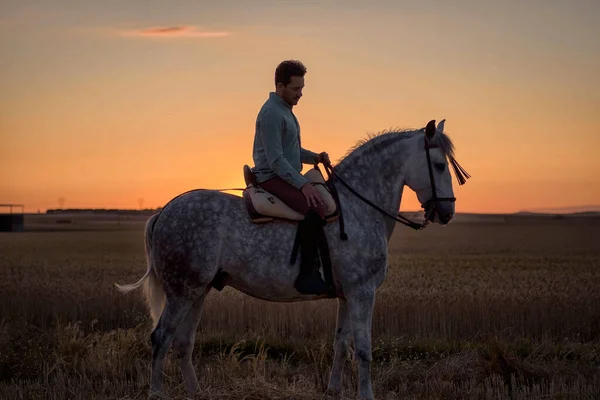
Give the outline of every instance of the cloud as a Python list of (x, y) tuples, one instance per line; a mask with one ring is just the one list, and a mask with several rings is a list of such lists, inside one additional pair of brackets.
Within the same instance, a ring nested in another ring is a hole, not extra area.
[(231, 32), (219, 31), (213, 31), (201, 30), (200, 28), (192, 26), (164, 26), (160, 27), (156, 27), (141, 29), (121, 31), (121, 35), (126, 37), (143, 38), (208, 38), (223, 37), (231, 35)]

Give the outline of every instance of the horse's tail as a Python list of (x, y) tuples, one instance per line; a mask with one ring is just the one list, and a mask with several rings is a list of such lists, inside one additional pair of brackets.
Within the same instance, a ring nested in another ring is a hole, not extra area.
[(122, 293), (128, 293), (138, 288), (144, 284), (144, 291), (147, 303), (153, 322), (153, 327), (156, 327), (163, 310), (166, 298), (161, 284), (154, 270), (154, 258), (152, 246), (152, 239), (154, 224), (160, 214), (155, 214), (147, 222), (145, 230), (145, 248), (148, 266), (146, 272), (136, 283), (125, 285), (114, 284)]

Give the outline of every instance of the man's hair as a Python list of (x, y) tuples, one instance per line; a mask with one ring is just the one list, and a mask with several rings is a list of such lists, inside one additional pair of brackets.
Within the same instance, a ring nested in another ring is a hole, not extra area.
[(296, 60), (287, 60), (280, 63), (277, 67), (275, 73), (275, 85), (280, 82), (287, 86), (291, 81), (291, 77), (294, 76), (304, 77), (306, 73), (307, 69), (300, 61)]

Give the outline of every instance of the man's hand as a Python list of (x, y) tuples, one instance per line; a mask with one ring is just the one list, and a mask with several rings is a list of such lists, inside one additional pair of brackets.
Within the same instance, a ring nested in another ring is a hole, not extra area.
[(301, 190), (307, 200), (310, 207), (317, 207), (324, 204), (324, 201), (319, 193), (310, 182), (308, 182), (302, 186)]
[(317, 160), (318, 164), (320, 162), (324, 164), (331, 164), (328, 153), (324, 152), (323, 152), (319, 154)]

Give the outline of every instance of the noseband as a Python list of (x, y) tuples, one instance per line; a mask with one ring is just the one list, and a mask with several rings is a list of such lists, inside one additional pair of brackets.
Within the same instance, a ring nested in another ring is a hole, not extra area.
[[(339, 209), (340, 214), (339, 218), (340, 226), (340, 237), (343, 241), (348, 239), (346, 232), (345, 234), (343, 215), (339, 198), (334, 182), (336, 180), (343, 184), (348, 190), (361, 200), (384, 215), (392, 219), (416, 230), (422, 230), (433, 220), (434, 213), (437, 203), (444, 201), (455, 202), (457, 197), (438, 197), (437, 195), (430, 153), (430, 149), (435, 148), (439, 148), (439, 145), (429, 142), (428, 137), (435, 133), (435, 119), (428, 123), (426, 128), (425, 149), (432, 192), (432, 198), (421, 205), (425, 212), (425, 220), (421, 223), (414, 222), (403, 216), (398, 212), (396, 216), (392, 215), (361, 195), (349, 185), (333, 171), (331, 164), (324, 164), (325, 169), (332, 180), (329, 186)], [(458, 163), (452, 156), (447, 155), (457, 177), (459, 184), (463, 185), (470, 176)]]

